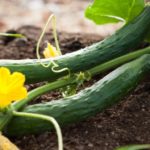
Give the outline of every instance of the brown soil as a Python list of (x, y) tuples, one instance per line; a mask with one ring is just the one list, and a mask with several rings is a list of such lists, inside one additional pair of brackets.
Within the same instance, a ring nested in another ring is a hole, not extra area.
[[(148, 79), (140, 84), (135, 90), (120, 103), (112, 108), (108, 109), (104, 112), (97, 115), (77, 124), (71, 125), (62, 129), (63, 133), (65, 150), (112, 150), (116, 147), (124, 145), (131, 144), (150, 143), (150, 129), (149, 131), (150, 123), (150, 80)], [(36, 42), (40, 33), (40, 29), (33, 27), (30, 26), (26, 27), (21, 27), (17, 32), (25, 34), (27, 37), (27, 39), (2, 38), (0, 41), (0, 58), (3, 59), (5, 58), (12, 59), (35, 58), (35, 52)], [(56, 136), (54, 132), (47, 132), (37, 136), (31, 135), (10, 140), (14, 141), (22, 150), (57, 150), (57, 140)], [(60, 33), (59, 34), (60, 45), (64, 53), (76, 50), (84, 47), (94, 42), (101, 40), (101, 37), (96, 36), (92, 35)], [(42, 98), (49, 100), (58, 98), (60, 96), (59, 92), (55, 91), (48, 94), (37, 100), (41, 101)], [(54, 39), (52, 38), (51, 34), (46, 34), (44, 41), (47, 40), (53, 43)], [(44, 43), (43, 43), (41, 47), (41, 51), (43, 49)], [(31, 88), (35, 86), (33, 84), (32, 87)]]

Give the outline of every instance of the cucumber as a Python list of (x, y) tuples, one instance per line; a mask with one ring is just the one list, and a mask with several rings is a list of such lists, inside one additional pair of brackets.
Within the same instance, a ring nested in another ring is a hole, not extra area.
[[(107, 61), (115, 58), (125, 54), (137, 47), (143, 40), (150, 26), (150, 6), (146, 6), (142, 13), (136, 18), (132, 21), (123, 27), (113, 35), (110, 37), (101, 42), (96, 43), (91, 46), (85, 48), (78, 51), (55, 58), (54, 61), (60, 66), (59, 70), (61, 68), (65, 68), (65, 67), (69, 68), (71, 72), (75, 73), (76, 72), (87, 70), (91, 68)], [(39, 62), (39, 60), (34, 59), (36, 60), (0, 60), (0, 66), (5, 66), (9, 68), (12, 72), (17, 71), (22, 72), (26, 77), (26, 83), (34, 83), (44, 81), (54, 80), (67, 74), (68, 74), (68, 70), (60, 73), (54, 73), (50, 68), (44, 68)], [(48, 64), (50, 60), (48, 59), (44, 59), (42, 61), (44, 64)]]
[[(150, 54), (147, 54), (129, 63), (125, 64), (112, 72), (99, 81), (89, 88), (83, 90), (77, 94), (73, 96), (55, 101), (48, 102), (46, 103), (36, 104), (25, 107), (22, 111), (32, 113), (43, 114), (52, 116), (58, 121), (61, 126), (64, 126), (68, 124), (78, 122), (96, 114), (102, 111), (108, 107), (116, 103), (121, 100), (123, 96), (124, 96), (136, 87), (139, 82), (145, 75), (150, 69)], [(40, 133), (51, 130), (52, 126), (48, 123), (44, 121), (36, 119), (20, 117), (14, 117), (5, 129), (5, 133), (9, 136), (17, 136), (29, 134), (35, 134)]]

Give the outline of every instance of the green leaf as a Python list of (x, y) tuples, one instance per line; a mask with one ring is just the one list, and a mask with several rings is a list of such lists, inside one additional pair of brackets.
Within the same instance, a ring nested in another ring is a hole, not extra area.
[(141, 150), (150, 149), (150, 144), (144, 144), (142, 145), (135, 145), (127, 146), (115, 149), (118, 150)]
[(115, 23), (116, 23), (121, 21), (128, 22), (138, 15), (144, 8), (145, 4), (144, 5), (144, 0), (94, 0), (93, 4), (89, 5), (85, 11), (85, 16), (90, 19), (92, 20), (97, 24)]

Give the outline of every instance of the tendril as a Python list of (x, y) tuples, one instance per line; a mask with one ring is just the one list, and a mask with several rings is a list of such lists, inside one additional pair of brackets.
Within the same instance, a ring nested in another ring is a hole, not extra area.
[(55, 40), (56, 50), (58, 51), (59, 55), (62, 55), (59, 44), (57, 36), (56, 25), (56, 18), (54, 14), (52, 14), (48, 19), (45, 25), (45, 27), (44, 27), (39, 39), (36, 47), (36, 52), (37, 58), (42, 66), (46, 68), (50, 67), (51, 63), (52, 64), (52, 68), (51, 66), (52, 71), (56, 73), (60, 73), (66, 71), (68, 71), (70, 76), (70, 71), (69, 68), (64, 68), (57, 70), (58, 67), (61, 67), (55, 62), (54, 61), (54, 60), (50, 58), (50, 62), (48, 64), (44, 64), (41, 60), (39, 49), (40, 48), (40, 44), (45, 33), (48, 26), (50, 22), (52, 23), (52, 27), (54, 39)]

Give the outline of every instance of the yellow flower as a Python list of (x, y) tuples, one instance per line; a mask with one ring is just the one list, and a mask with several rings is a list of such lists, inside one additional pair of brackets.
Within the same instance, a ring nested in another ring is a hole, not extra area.
[(44, 57), (47, 58), (51, 58), (56, 57), (61, 55), (59, 53), (54, 46), (49, 43), (47, 43), (47, 46), (43, 52)]
[(25, 77), (24, 75), (18, 72), (15, 72), (11, 74), (9, 70), (10, 69), (4, 68), (6, 67), (1, 67), (0, 70), (0, 108), (2, 108), (6, 107), (14, 101), (17, 101), (22, 99), (26, 97), (27, 95), (27, 91), (25, 87), (24, 88)]

